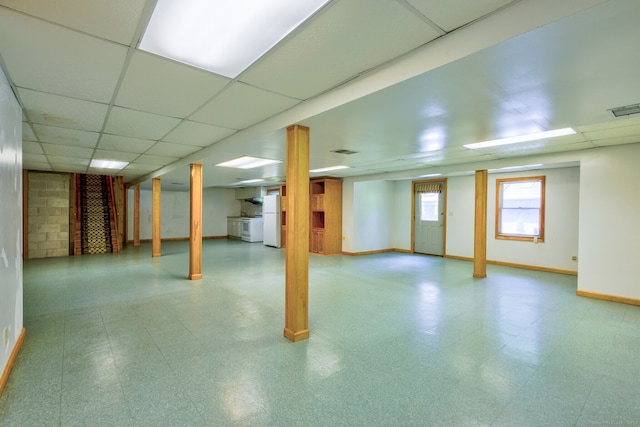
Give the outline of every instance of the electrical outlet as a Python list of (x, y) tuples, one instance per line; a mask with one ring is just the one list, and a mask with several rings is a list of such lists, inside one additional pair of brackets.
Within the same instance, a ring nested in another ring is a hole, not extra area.
[(8, 327), (5, 327), (3, 331), (3, 347), (7, 347), (8, 343), (8, 339), (9, 329)]

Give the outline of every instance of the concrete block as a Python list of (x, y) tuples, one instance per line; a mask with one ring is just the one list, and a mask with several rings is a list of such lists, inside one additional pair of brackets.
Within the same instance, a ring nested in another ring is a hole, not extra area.
[(48, 224), (60, 224), (60, 225), (64, 224), (68, 225), (70, 219), (66, 216), (61, 215), (57, 215), (55, 216), (49, 216), (46, 218)]
[(54, 207), (68, 209), (69, 207), (69, 200), (68, 198), (64, 199), (60, 198), (49, 198), (51, 199), (47, 199), (47, 206), (50, 207)]
[(60, 225), (58, 224), (43, 224), (38, 226), (38, 231), (42, 233), (56, 232), (60, 232)]
[(54, 257), (69, 256), (69, 251), (68, 246), (64, 248), (54, 249), (47, 250), (47, 257)]
[(38, 243), (38, 248), (41, 249), (60, 249), (62, 241), (44, 241)]
[(33, 249), (29, 248), (29, 259), (46, 258), (47, 256), (47, 251), (42, 249)]

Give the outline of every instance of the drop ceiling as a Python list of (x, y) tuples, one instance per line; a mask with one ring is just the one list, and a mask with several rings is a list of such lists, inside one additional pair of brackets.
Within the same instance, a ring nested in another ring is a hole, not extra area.
[[(302, 124), (311, 128), (311, 169), (344, 164), (352, 168), (329, 173), (338, 177), (378, 176), (413, 177), (454, 167), (464, 172), (498, 161), (523, 162), (525, 157), (579, 152), (601, 146), (640, 142), (640, 115), (615, 118), (609, 109), (640, 102), (640, 54), (631, 44), (640, 38), (640, 3), (635, 0), (519, 0), (379, 0), (333, 0), (233, 80), (136, 49), (156, 2), (140, 0), (28, 2), (17, 0), (0, 0), (0, 63), (23, 107), (23, 167), (50, 172), (115, 173), (88, 167), (92, 159), (123, 160), (130, 164), (118, 173), (126, 182), (147, 184), (151, 177), (161, 176), (164, 189), (188, 190), (188, 164), (198, 161), (204, 163), (204, 186), (230, 186), (242, 180), (261, 178), (268, 184), (280, 182), (285, 174), (285, 163), (248, 170), (223, 169), (212, 165), (244, 155), (285, 160), (285, 128), (291, 124)], [(563, 127), (574, 127), (577, 135), (516, 145), (469, 151), (462, 144)], [(343, 148), (357, 153), (348, 155), (332, 152)]]

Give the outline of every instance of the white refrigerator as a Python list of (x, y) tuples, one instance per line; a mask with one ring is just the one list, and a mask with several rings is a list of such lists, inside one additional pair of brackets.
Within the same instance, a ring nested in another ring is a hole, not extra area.
[(264, 245), (279, 248), (281, 247), (281, 224), (280, 195), (268, 195), (264, 197), (263, 206), (263, 222), (264, 226), (263, 241)]

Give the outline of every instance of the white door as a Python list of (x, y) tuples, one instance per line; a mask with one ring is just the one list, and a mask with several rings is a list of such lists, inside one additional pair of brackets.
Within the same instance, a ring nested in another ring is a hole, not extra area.
[(414, 240), (414, 251), (419, 253), (444, 256), (444, 186), (442, 182), (441, 187), (443, 191), (439, 192), (414, 192), (415, 201)]

